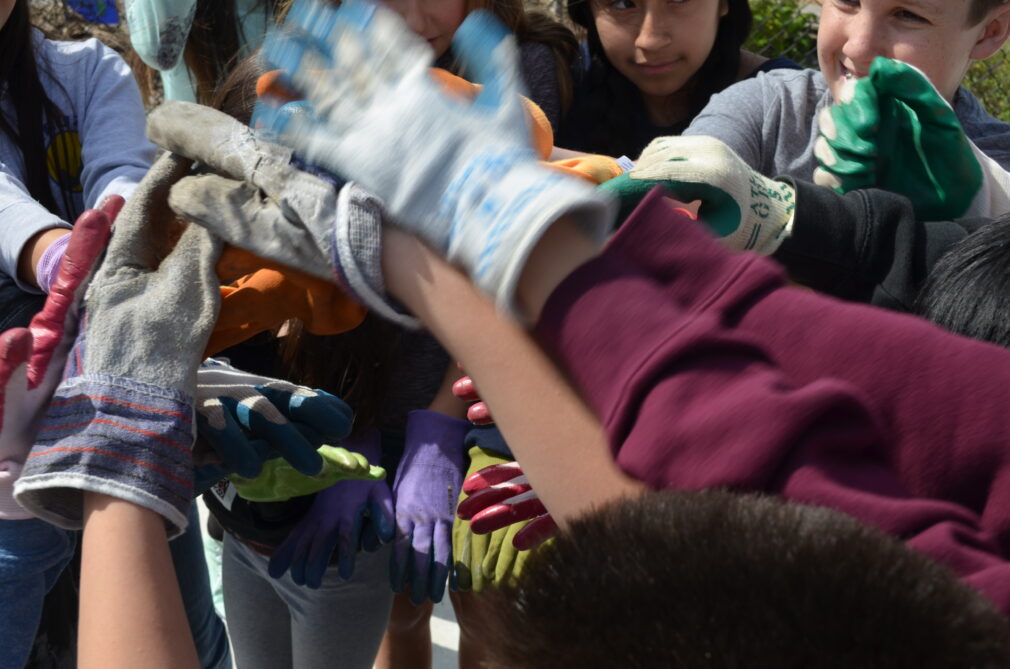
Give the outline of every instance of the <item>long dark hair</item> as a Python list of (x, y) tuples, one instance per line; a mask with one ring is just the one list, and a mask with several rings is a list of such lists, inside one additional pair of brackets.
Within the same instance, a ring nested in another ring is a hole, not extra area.
[[(234, 0), (197, 0), (194, 16), (183, 52), (183, 59), (192, 74), (197, 102), (210, 105), (218, 88), (224, 81), (239, 59), (242, 47), (239, 19)], [(129, 63), (134, 69), (145, 101), (151, 102), (155, 83), (152, 70), (138, 58), (130, 58)], [(260, 0), (263, 8), (276, 16), (280, 12), (281, 0)]]
[[(588, 93), (589, 115), (591, 119), (588, 141), (590, 151), (610, 155), (627, 154), (629, 144), (633, 142), (629, 119), (633, 118), (633, 104), (638, 106), (641, 94), (634, 85), (614, 68), (605, 55), (590, 7), (591, 0), (567, 0), (566, 9), (571, 20), (586, 30), (589, 59), (586, 83)], [(727, 13), (720, 18), (714, 43), (708, 57), (693, 77), (688, 119), (693, 118), (705, 107), (711, 97), (738, 80), (740, 65), (740, 51), (751, 30), (753, 18), (748, 0), (724, 0), (727, 4)]]
[[(21, 152), (25, 168), (24, 181), (30, 195), (51, 212), (58, 213), (58, 208), (51, 189), (45, 142), (45, 122), (51, 124), (54, 129), (63, 125), (63, 114), (47, 95), (43, 87), (33, 44), (28, 1), (22, 0), (15, 3), (7, 22), (0, 31), (0, 89), (4, 98), (10, 101), (14, 110), (14, 119), (0, 113), (0, 131), (7, 135)], [(65, 215), (73, 215), (69, 208)]]

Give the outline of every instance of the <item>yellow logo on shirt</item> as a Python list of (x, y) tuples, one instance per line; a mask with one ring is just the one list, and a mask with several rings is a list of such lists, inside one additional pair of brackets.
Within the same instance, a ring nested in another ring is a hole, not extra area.
[(47, 166), (50, 177), (65, 188), (73, 192), (79, 192), (83, 190), (80, 179), (83, 166), (81, 145), (79, 135), (76, 131), (66, 131), (54, 136), (47, 150)]

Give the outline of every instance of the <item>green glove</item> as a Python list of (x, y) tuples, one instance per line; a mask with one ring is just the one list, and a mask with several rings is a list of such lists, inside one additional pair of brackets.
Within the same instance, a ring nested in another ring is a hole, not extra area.
[[(531, 521), (519, 522), (488, 534), (479, 535), (470, 531), (470, 522), (456, 517), (453, 526), (453, 554), (454, 558), (453, 587), (457, 590), (481, 592), (487, 584), (496, 585), (518, 576), (531, 551), (519, 551), (513, 547), (514, 535)], [(470, 464), (467, 476), (490, 465), (512, 462), (512, 458), (504, 456), (498, 452), (475, 446), (469, 450)], [(464, 493), (459, 496), (459, 502), (468, 496)]]
[(815, 154), (820, 164), (814, 175), (815, 182), (844, 193), (861, 188), (876, 187), (902, 194), (910, 199), (919, 220), (947, 220), (973, 216), (996, 216), (1010, 209), (1010, 175), (978, 149), (967, 137), (952, 108), (921, 71), (905, 63), (879, 57), (871, 65), (869, 76), (846, 83), (836, 104), (822, 111), (819, 118), (820, 137), (815, 146)]
[(338, 481), (347, 479), (360, 480), (380, 480), (385, 478), (385, 470), (381, 467), (370, 465), (367, 459), (359, 453), (348, 451), (344, 448), (324, 445), (316, 451), (323, 457), (323, 467), (319, 473), (311, 476), (300, 473), (283, 458), (272, 458), (265, 463), (259, 477), (247, 479), (234, 474), (228, 476), (240, 496), (248, 501), (263, 502), (273, 502), (284, 501), (294, 497), (309, 495), (329, 487)]
[(599, 188), (614, 193), (620, 199), (622, 216), (626, 216), (654, 186), (661, 185), (676, 198), (686, 203), (700, 199), (699, 217), (733, 250), (752, 250), (765, 255), (773, 253), (788, 235), (795, 207), (795, 190), (788, 183), (767, 178), (753, 170), (726, 145), (712, 137), (679, 136), (656, 138), (646, 148), (631, 171), (602, 184)]

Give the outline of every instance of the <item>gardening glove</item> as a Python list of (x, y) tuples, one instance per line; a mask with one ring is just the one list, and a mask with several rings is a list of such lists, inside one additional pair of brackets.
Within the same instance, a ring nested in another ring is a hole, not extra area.
[(103, 262), (89, 286), (84, 304), (80, 331), (68, 357), (66, 369), (14, 492), (17, 502), (38, 517), (65, 528), (80, 528), (82, 520), (82, 490), (115, 496), (163, 515), (171, 537), (184, 531), (193, 494), (194, 405), (197, 369), (218, 312), (218, 282), (213, 268), (222, 245), (200, 226), (181, 226), (163, 204), (168, 187), (192, 165), (189, 160), (168, 153), (156, 162), (123, 208)]
[(471, 12), (454, 35), (453, 50), (483, 88), (472, 104), (448, 97), (430, 77), (431, 48), (390, 9), (362, 0), (343, 3), (339, 8), (317, 0), (300, 0), (294, 4), (283, 27), (269, 34), (262, 52), (265, 62), (291, 73), (290, 84), (314, 107), (314, 115), (288, 115), (261, 104), (254, 118), (311, 163), (356, 180), (382, 199), (393, 219), (470, 273), (476, 284), (493, 297), (503, 310), (514, 313), (513, 297), (522, 266), (546, 229), (563, 214), (582, 224), (589, 236), (601, 242), (612, 221), (612, 202), (585, 183), (538, 165), (519, 96), (521, 81), (514, 38), (486, 11)]
[(169, 200), (170, 207), (182, 217), (206, 227), (232, 245), (326, 281), (338, 283), (348, 295), (372, 311), (404, 327), (418, 328), (419, 322), (388, 303), (381, 272), (381, 223), (384, 212), (382, 202), (352, 183), (336, 189), (332, 183), (293, 165), (291, 150), (273, 143), (224, 113), (199, 105), (170, 100), (149, 114), (147, 132), (152, 141), (169, 150), (184, 155), (222, 173), (188, 177), (173, 187)]
[[(457, 515), (453, 525), (453, 544), (454, 566), (450, 582), (452, 589), (481, 592), (488, 583), (498, 585), (519, 575), (529, 552), (517, 550), (512, 543), (515, 534), (527, 524), (519, 523), (489, 534), (476, 534), (471, 530), (469, 521), (462, 519)], [(494, 427), (476, 427), (469, 432), (466, 439), (470, 461), (467, 477), (490, 465), (508, 462), (513, 459), (498, 429)], [(459, 500), (461, 504), (467, 497), (467, 493), (461, 493)]]
[(264, 377), (239, 370), (222, 361), (207, 358), (200, 366), (197, 377), (197, 407), (198, 433), (219, 458), (220, 463), (206, 464), (200, 478), (205, 481), (212, 471), (219, 474), (209, 484), (232, 472), (249, 480), (261, 474), (264, 462), (273, 457), (283, 457), (297, 470), (308, 475), (318, 474), (322, 467), (322, 458), (316, 450), (325, 443), (338, 441), (350, 433), (352, 414), (350, 407), (340, 399), (324, 391), (309, 389), (283, 380)]
[[(350, 580), (353, 574), (355, 557), (360, 548), (375, 550), (379, 544), (390, 543), (394, 533), (394, 513), (391, 492), (385, 481), (341, 481), (316, 494), (311, 509), (274, 552), (269, 563), (268, 572), (272, 578), (281, 578), (289, 569), (294, 583), (312, 588), (318, 588), (329, 565), (333, 551), (337, 551), (338, 573), (343, 580)], [(371, 428), (362, 435), (345, 440), (342, 445), (361, 454), (371, 462), (378, 462), (381, 455), (381, 438), (377, 429)]]
[(114, 196), (102, 204), (103, 210), (89, 210), (80, 216), (74, 226), (57, 275), (41, 311), (32, 318), (29, 328), (11, 329), (0, 335), (0, 390), (2, 394), (0, 412), (0, 519), (10, 520), (28, 518), (32, 516), (13, 500), (14, 484), (20, 474), (64, 369), (66, 359), (77, 333), (80, 304), (96, 263), (104, 250), (110, 234), (111, 223), (122, 204), (122, 197)]
[(752, 250), (764, 255), (771, 255), (789, 234), (795, 207), (795, 190), (789, 183), (766, 178), (752, 169), (727, 146), (715, 138), (695, 136), (658, 137), (650, 143), (628, 173), (604, 183), (600, 188), (618, 196), (622, 204), (622, 221), (648, 192), (659, 184), (681, 202), (701, 201), (698, 215), (729, 248), (739, 251)]
[(212, 355), (246, 340), (259, 333), (275, 329), (292, 317), (302, 321), (309, 332), (319, 335), (339, 334), (360, 325), (366, 311), (333, 283), (261, 258), (234, 246), (226, 246), (217, 265), (218, 278), (222, 281), (220, 314), (207, 347), (207, 355)]
[(316, 451), (322, 460), (322, 468), (317, 474), (307, 475), (297, 471), (286, 459), (275, 457), (266, 461), (260, 474), (251, 480), (234, 474), (228, 476), (238, 495), (247, 501), (264, 502), (280, 502), (296, 497), (310, 495), (330, 487), (337, 482), (347, 479), (375, 481), (385, 478), (385, 471), (382, 467), (371, 465), (365, 456), (339, 446), (323, 445)]
[(843, 194), (854, 189), (876, 187), (908, 196), (919, 220), (950, 220), (968, 217), (996, 217), (1010, 210), (1010, 174), (978, 149), (967, 137), (953, 109), (920, 70), (902, 62), (879, 57), (871, 64), (869, 76), (846, 82), (835, 104), (821, 111), (815, 153), (820, 165), (814, 173), (815, 183), (831, 187)]
[(435, 602), (441, 601), (452, 561), (451, 531), (463, 470), (463, 441), (470, 426), (467, 422), (430, 411), (419, 410), (408, 413), (404, 452), (398, 468), (393, 488), (396, 530), (391, 563), (391, 583), (394, 591), (401, 592), (405, 584), (410, 584), (410, 600), (417, 605), (428, 598)]
[[(530, 132), (530, 139), (538, 156), (545, 160), (549, 157), (553, 149), (553, 128), (541, 108), (529, 98), (521, 96)], [(268, 101), (272, 99), (284, 103), (299, 100), (299, 95), (287, 84), (288, 74), (281, 70), (273, 70), (260, 76), (257, 82), (257, 96)], [(433, 79), (440, 84), (445, 92), (472, 101), (481, 92), (482, 86), (470, 82), (441, 68), (431, 68), (430, 74)]]
[(557, 533), (557, 526), (530, 485), (517, 462), (512, 461), (489, 466), (469, 475), (464, 481), (463, 490), (468, 497), (457, 506), (457, 516), (469, 520), (471, 531), (477, 534), (493, 532), (527, 520), (531, 522), (514, 534), (513, 545), (520, 550), (536, 547)]
[(452, 387), (452, 393), (456, 398), (473, 403), (467, 409), (467, 419), (476, 425), (488, 425), (494, 422), (490, 412), (485, 402), (481, 399), (473, 381), (470, 376), (464, 376), (455, 382)]

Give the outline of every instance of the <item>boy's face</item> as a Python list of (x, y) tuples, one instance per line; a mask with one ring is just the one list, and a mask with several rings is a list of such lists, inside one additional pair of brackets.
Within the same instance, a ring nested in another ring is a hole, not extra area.
[(867, 76), (872, 59), (879, 56), (900, 60), (921, 69), (947, 100), (951, 101), (972, 59), (988, 57), (989, 52), (982, 54), (977, 47), (984, 32), (987, 21), (968, 27), (968, 16), (971, 0), (821, 0), (821, 14), (818, 36), (818, 57), (821, 70), (827, 81), (833, 96), (837, 99), (839, 90), (846, 78)]

